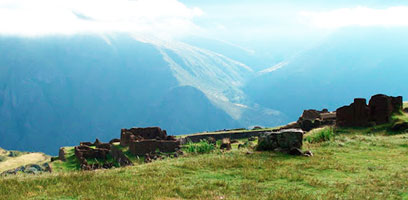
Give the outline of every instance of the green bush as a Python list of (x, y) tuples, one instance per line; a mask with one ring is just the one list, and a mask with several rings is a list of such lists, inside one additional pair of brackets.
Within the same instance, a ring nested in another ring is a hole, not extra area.
[(306, 137), (305, 138), (306, 141), (310, 143), (315, 143), (332, 140), (333, 139), (335, 134), (334, 133), (333, 127), (328, 127), (318, 130), (310, 135)]
[(185, 145), (184, 150), (189, 153), (194, 153), (201, 154), (208, 153), (214, 150), (215, 148), (216, 147), (212, 144), (209, 144), (207, 140), (202, 140), (201, 142), (195, 143), (189, 142)]
[(0, 162), (4, 161), (6, 158), (7, 157), (1, 156), (0, 157)]

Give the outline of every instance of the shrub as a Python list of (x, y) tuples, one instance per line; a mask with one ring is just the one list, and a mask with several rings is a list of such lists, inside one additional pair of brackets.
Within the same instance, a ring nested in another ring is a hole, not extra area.
[(212, 144), (210, 144), (206, 141), (208, 140), (201, 140), (200, 142), (196, 143), (188, 142), (185, 146), (185, 151), (189, 153), (194, 153), (201, 154), (208, 153), (214, 150), (215, 148), (216, 147)]
[(305, 137), (305, 140), (310, 143), (315, 143), (332, 140), (333, 139), (335, 134), (334, 133), (333, 127), (324, 127), (326, 128), (319, 129), (314, 132), (312, 132), (310, 136)]
[(0, 162), (4, 161), (6, 158), (7, 157), (1, 156), (0, 157)]

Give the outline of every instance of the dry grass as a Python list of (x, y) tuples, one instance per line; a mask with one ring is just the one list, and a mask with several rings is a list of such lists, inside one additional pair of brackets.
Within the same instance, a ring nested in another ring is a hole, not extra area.
[(126, 168), (85, 172), (58, 173), (33, 176), (27, 175), (12, 176), (0, 179), (0, 199), (404, 199), (408, 198), (408, 134), (390, 136), (378, 135), (343, 134), (336, 136), (336, 140), (311, 144), (305, 143), (304, 148), (314, 151), (315, 157), (295, 157), (267, 152), (257, 152), (253, 154), (247, 154), (247, 149), (239, 150), (235, 148), (229, 152), (215, 151), (209, 154), (193, 155), (176, 159), (170, 159)]
[(1, 172), (19, 167), (24, 165), (31, 164), (35, 164), (44, 163), (50, 160), (50, 157), (42, 153), (27, 153), (29, 154), (24, 154), (20, 156), (16, 157), (6, 157), (6, 159), (4, 161), (0, 162), (0, 172)]

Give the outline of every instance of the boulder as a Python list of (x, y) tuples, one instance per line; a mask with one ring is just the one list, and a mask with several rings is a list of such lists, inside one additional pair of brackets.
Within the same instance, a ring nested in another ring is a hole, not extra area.
[(303, 138), (303, 131), (299, 129), (287, 129), (277, 132), (273, 132), (267, 133), (264, 135), (258, 137), (258, 144), (257, 149), (260, 150), (266, 150), (270, 151), (278, 149), (278, 148), (288, 152), (293, 148), (299, 148), (299, 150), (302, 146)]
[(222, 142), (220, 146), (220, 149), (224, 149), (229, 150), (231, 149), (231, 142), (229, 138), (226, 138), (222, 139)]
[(213, 137), (207, 137), (207, 142), (210, 144), (216, 145), (216, 139)]
[(392, 125), (391, 130), (397, 132), (407, 131), (408, 129), (408, 122), (396, 122), (396, 123)]
[(406, 108), (405, 109), (404, 107), (403, 112), (408, 113), (408, 107)]

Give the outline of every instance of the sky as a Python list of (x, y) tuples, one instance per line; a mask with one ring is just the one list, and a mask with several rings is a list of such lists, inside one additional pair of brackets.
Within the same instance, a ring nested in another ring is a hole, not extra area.
[(390, 0), (386, 1), (374, 0), (334, 0), (330, 1), (318, 0), (293, 0), (289, 1), (279, 0), (133, 0), (0, 0), (0, 35), (15, 35), (32, 37), (55, 34), (102, 33), (120, 32), (151, 35), (163, 39), (178, 39), (193, 37), (213, 39), (249, 52), (253, 54), (258, 53), (260, 58), (272, 58), (264, 62), (276, 64), (318, 43), (341, 28), (357, 26), (362, 27), (408, 27), (408, 1)]
[(348, 26), (408, 26), (408, 6), (401, 2), (391, 0), (384, 3), (377, 1), (329, 1), (298, 1), (269, 1), (227, 0), (223, 1), (205, 0), (136, 0), (130, 1), (124, 0), (3, 0), (0, 3), (0, 34), (40, 35), (49, 34), (72, 34), (80, 32), (142, 32), (155, 34), (176, 36), (193, 34), (217, 37), (226, 37), (250, 38), (256, 36), (263, 38), (270, 36), (288, 35), (289, 38), (298, 35), (329, 31)]

